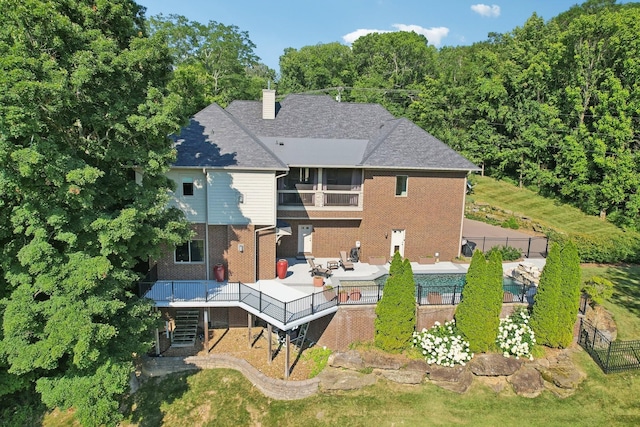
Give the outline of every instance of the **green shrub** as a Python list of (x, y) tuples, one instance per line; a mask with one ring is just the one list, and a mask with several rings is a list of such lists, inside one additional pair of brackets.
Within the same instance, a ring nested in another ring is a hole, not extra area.
[[(494, 346), (498, 331), (499, 321), (499, 316), (503, 298), (501, 261), (499, 253), (494, 253), (489, 264), (486, 260), (484, 254), (477, 249), (473, 255), (466, 278), (466, 282), (462, 292), (462, 300), (456, 309), (455, 316), (456, 325), (469, 342), (469, 347), (472, 352), (485, 352)], [(500, 271), (499, 276), (496, 271), (499, 265)]]
[(403, 262), (401, 256), (396, 252), (391, 263), (389, 275), (385, 284), (382, 298), (376, 307), (375, 332), (374, 341), (376, 346), (385, 351), (398, 352), (410, 346), (412, 336), (415, 326), (415, 286), (412, 269), (408, 259)]
[(530, 324), (534, 331), (538, 343), (552, 347), (558, 347), (558, 311), (560, 294), (561, 278), (561, 274), (560, 247), (557, 243), (553, 243), (546, 260), (545, 266), (542, 272), (536, 294), (534, 298), (534, 305)]
[(585, 283), (582, 290), (588, 294), (592, 302), (596, 304), (601, 304), (612, 296), (613, 292), (613, 282), (605, 278), (598, 276), (594, 276)]
[(485, 255), (488, 259), (494, 252), (499, 252), (502, 260), (507, 261), (513, 261), (521, 258), (522, 256), (521, 250), (517, 248), (509, 246), (503, 246), (495, 246), (488, 250)]
[(580, 299), (581, 281), (580, 261), (576, 247), (574, 243), (570, 241), (562, 248), (561, 255), (561, 267), (562, 271), (558, 315), (558, 347), (566, 348), (572, 343), (574, 326), (576, 321), (579, 308)]
[(515, 217), (513, 216), (502, 222), (501, 227), (503, 228), (507, 228), (516, 230), (519, 229), (519, 225)]
[(640, 262), (640, 234), (636, 232), (632, 232), (616, 234), (596, 235), (581, 233), (572, 233), (568, 234), (553, 232), (549, 232), (548, 236), (551, 241), (557, 242), (562, 246), (569, 241), (573, 241), (576, 245), (581, 262), (604, 263), (611, 263), (626, 262), (635, 263)]

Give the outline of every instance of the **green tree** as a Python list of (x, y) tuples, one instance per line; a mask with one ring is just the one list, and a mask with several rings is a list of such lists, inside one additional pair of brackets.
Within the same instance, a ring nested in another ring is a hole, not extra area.
[(396, 251), (391, 264), (389, 275), (385, 284), (382, 298), (376, 307), (375, 334), (374, 340), (377, 347), (390, 352), (397, 352), (403, 350), (410, 343), (415, 326), (415, 284), (411, 267), (408, 259), (403, 262), (401, 255)]
[(487, 270), (487, 281), (486, 304), (491, 310), (494, 316), (488, 319), (489, 323), (487, 326), (490, 331), (495, 331), (496, 337), (497, 335), (504, 297), (503, 280), (504, 275), (502, 261), (502, 255), (500, 251), (494, 251), (489, 255)]
[(345, 45), (335, 42), (336, 43), (321, 44), (310, 46), (305, 46), (299, 49), (289, 48), (285, 49), (284, 53), (280, 58), (280, 77), (278, 83), (278, 91), (283, 94), (341, 87), (352, 86), (355, 73), (355, 64), (351, 49)]
[(558, 345), (564, 348), (568, 347), (573, 341), (573, 332), (575, 323), (576, 323), (580, 300), (581, 280), (580, 261), (577, 248), (573, 242), (569, 241), (563, 248), (561, 252), (561, 261), (562, 271), (558, 315), (558, 331), (559, 335), (558, 340)]
[[(496, 277), (494, 264), (497, 259), (495, 256), (493, 264), (488, 264), (482, 251), (476, 250), (473, 255), (466, 277), (466, 282), (462, 292), (462, 300), (456, 308), (455, 317), (457, 327), (469, 341), (469, 347), (472, 352), (487, 352), (493, 345), (497, 337), (500, 311), (496, 310), (497, 292), (492, 290)], [(502, 292), (499, 296), (500, 307), (502, 302)], [(500, 290), (502, 290), (501, 277), (500, 279)]]
[(559, 314), (562, 280), (562, 263), (560, 246), (554, 242), (551, 246), (544, 268), (542, 272), (536, 294), (534, 298), (534, 304), (531, 319), (531, 326), (535, 333), (537, 342), (544, 345), (555, 348), (560, 346), (559, 337)]
[(255, 44), (250, 40), (248, 32), (242, 31), (236, 26), (210, 21), (205, 25), (180, 15), (159, 15), (149, 19), (149, 27), (152, 34), (157, 34), (166, 38), (173, 57), (172, 65), (175, 69), (169, 85), (170, 91), (183, 97), (187, 114), (191, 115), (208, 105), (215, 102), (223, 106), (236, 99), (260, 99), (262, 89), (267, 87), (268, 81), (275, 80), (275, 72), (259, 62), (259, 58), (254, 54)]
[[(187, 228), (179, 211), (167, 208), (167, 191), (172, 185), (164, 175), (175, 154), (166, 135), (178, 131), (181, 121), (179, 96), (168, 96), (164, 88), (170, 79), (171, 58), (163, 38), (146, 36), (143, 9), (130, 0), (66, 1), (2, 0), (0, 4), (0, 180), (1, 207), (0, 212), (0, 283), (2, 326), (0, 353), (9, 373), (34, 382), (43, 402), (50, 407), (74, 408), (82, 425), (113, 425), (120, 419), (119, 402), (127, 390), (134, 357), (148, 350), (156, 320), (149, 302), (136, 297), (137, 265), (146, 263), (150, 256), (158, 256), (159, 245), (176, 243), (187, 237)], [(143, 183), (139, 186), (133, 178), (134, 170)]]

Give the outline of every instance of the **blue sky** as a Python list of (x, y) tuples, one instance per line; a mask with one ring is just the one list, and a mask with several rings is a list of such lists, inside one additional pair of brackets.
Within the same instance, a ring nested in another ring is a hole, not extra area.
[[(358, 36), (373, 31), (385, 31), (412, 30), (425, 35), (430, 43), (437, 47), (469, 44), (486, 39), (489, 32), (505, 33), (521, 25), (535, 12), (547, 20), (583, 1), (569, 0), (499, 0), (483, 3), (478, 1), (448, 0), (285, 0), (269, 1), (249, 0), (137, 0), (147, 8), (147, 16), (177, 14), (186, 16), (190, 20), (206, 23), (212, 20), (227, 25), (235, 25), (242, 31), (248, 31), (250, 40), (256, 45), (255, 52), (267, 66), (279, 71), (279, 58), (287, 47), (299, 48), (320, 43), (339, 42), (349, 45)], [(618, 1), (625, 4), (628, 0)]]

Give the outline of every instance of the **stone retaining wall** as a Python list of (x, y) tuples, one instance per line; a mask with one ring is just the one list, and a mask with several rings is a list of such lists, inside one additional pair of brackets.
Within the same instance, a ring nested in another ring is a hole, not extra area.
[(227, 355), (207, 355), (209, 356), (169, 357), (148, 358), (143, 361), (142, 374), (151, 377), (156, 377), (166, 375), (170, 373), (194, 370), (218, 368), (234, 369), (240, 372), (257, 388), (266, 396), (278, 400), (294, 400), (306, 398), (318, 392), (319, 379), (315, 378), (302, 381), (288, 381), (271, 378), (263, 374), (244, 360)]

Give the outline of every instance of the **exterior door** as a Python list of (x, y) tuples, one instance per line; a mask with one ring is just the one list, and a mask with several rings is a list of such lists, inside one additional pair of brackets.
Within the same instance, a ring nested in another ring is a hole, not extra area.
[(404, 256), (405, 229), (401, 229), (403, 230), (398, 229), (393, 229), (391, 237), (391, 248), (390, 255), (393, 256), (397, 250), (398, 251), (403, 258)]
[(298, 225), (298, 253), (312, 253), (312, 233), (313, 229), (312, 225)]

